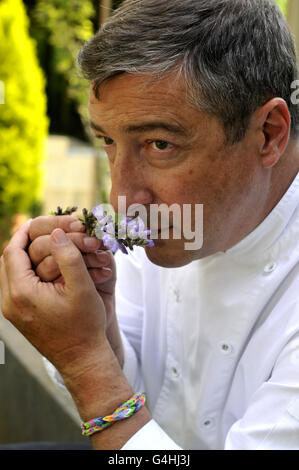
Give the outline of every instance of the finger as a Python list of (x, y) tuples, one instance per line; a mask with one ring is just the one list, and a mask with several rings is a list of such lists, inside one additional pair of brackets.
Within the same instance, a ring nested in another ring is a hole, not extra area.
[[(107, 280), (112, 274), (111, 268), (108, 272), (102, 271), (101, 272), (101, 268), (106, 267), (110, 264), (111, 260), (108, 252), (102, 251), (99, 253), (95, 253), (83, 255), (84, 260), (90, 274), (94, 282), (103, 282)], [(51, 254), (45, 258), (36, 268), (36, 273), (42, 281), (49, 282), (56, 282), (61, 276), (59, 268), (55, 260)]]
[[(33, 241), (38, 237), (44, 235), (48, 235), (53, 232), (54, 228), (61, 228), (65, 233), (72, 232), (85, 232), (85, 226), (79, 222), (77, 217), (71, 216), (41, 216), (32, 220), (32, 223), (30, 229), (30, 240)], [(71, 225), (76, 222), (75, 226)]]
[[(42, 261), (36, 264), (37, 266), (35, 270), (37, 274), (42, 281), (49, 282), (55, 281), (61, 274), (58, 266), (55, 260), (52, 255), (50, 255), (45, 257)], [(83, 256), (85, 263), (88, 268), (99, 268), (107, 266), (111, 263), (110, 253), (106, 251), (99, 250), (99, 252), (87, 254), (84, 254)], [(48, 244), (50, 248), (50, 236)]]
[[(46, 234), (38, 237), (30, 244), (28, 251), (31, 260), (35, 266), (38, 266), (46, 257), (51, 255), (51, 251), (50, 234)], [(81, 252), (86, 253), (93, 252), (101, 248), (103, 242), (94, 237), (87, 237), (85, 233), (77, 233), (67, 233), (66, 236), (78, 247)]]
[(102, 267), (104, 268), (100, 268), (94, 269), (92, 268), (88, 269), (89, 274), (91, 277), (93, 281), (97, 286), (104, 283), (112, 277), (112, 271), (110, 268)]
[(90, 277), (82, 255), (80, 251), (76, 246), (66, 235), (63, 230), (57, 228), (52, 233), (50, 238), (52, 255), (57, 263), (65, 282), (65, 287), (73, 294), (81, 291), (93, 290), (95, 287)]
[(12, 282), (16, 285), (21, 285), (29, 277), (35, 276), (35, 274), (32, 270), (31, 262), (29, 257), (25, 250), (28, 244), (29, 240), (29, 234), (30, 224), (32, 219), (30, 219), (17, 230), (10, 241), (7, 247), (4, 249), (3, 254), (5, 263), (8, 282), (9, 286)]
[(50, 235), (42, 235), (35, 239), (30, 245), (28, 249), (28, 252), (31, 260), (34, 265), (37, 266), (45, 259), (49, 256), (51, 255), (50, 240)]
[(110, 257), (108, 252), (98, 250), (100, 251), (98, 252), (97, 252), (89, 254), (83, 256), (84, 258), (85, 263), (88, 268), (99, 268), (110, 265)]
[[(88, 269), (89, 274), (95, 285), (98, 286), (102, 284), (111, 278), (112, 274), (112, 270), (109, 268), (94, 269), (90, 268), (91, 269)], [(64, 284), (64, 280), (62, 276), (60, 276), (52, 282), (55, 284), (57, 283)]]
[(39, 263), (35, 270), (37, 274), (42, 281), (49, 282), (55, 281), (60, 275), (61, 274), (58, 266), (55, 260), (52, 255), (45, 257), (45, 259), (40, 263)]

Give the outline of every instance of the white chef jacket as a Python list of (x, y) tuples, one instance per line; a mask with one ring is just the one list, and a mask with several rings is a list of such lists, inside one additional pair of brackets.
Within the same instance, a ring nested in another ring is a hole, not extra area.
[[(118, 274), (116, 290), (116, 305), (125, 354), (124, 373), (135, 392), (145, 392), (152, 419), (130, 438), (121, 450), (178, 450), (182, 449), (217, 450), (299, 450), (299, 173), (278, 204), (263, 222), (243, 240), (230, 249), (193, 262), (181, 268), (163, 268), (150, 263), (141, 247), (126, 256), (120, 253), (116, 255)], [(45, 359), (48, 374), (59, 384), (63, 385), (60, 373)]]
[(135, 391), (145, 392), (152, 419), (124, 444), (123, 450), (168, 449), (213, 449), (218, 450), (299, 449), (299, 203), (299, 173), (286, 193), (275, 208), (259, 226), (233, 248), (193, 262), (181, 268), (163, 268), (150, 263), (142, 247), (127, 256), (117, 253), (118, 276), (116, 294), (116, 306), (125, 352), (124, 373)]

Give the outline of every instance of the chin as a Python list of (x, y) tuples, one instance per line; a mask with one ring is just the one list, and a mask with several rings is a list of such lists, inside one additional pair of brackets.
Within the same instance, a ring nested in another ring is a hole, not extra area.
[(165, 268), (176, 268), (184, 266), (192, 262), (196, 257), (194, 256), (195, 252), (189, 251), (184, 250), (184, 247), (180, 247), (169, 246), (165, 243), (160, 243), (160, 239), (153, 247), (144, 249), (148, 258), (152, 263)]

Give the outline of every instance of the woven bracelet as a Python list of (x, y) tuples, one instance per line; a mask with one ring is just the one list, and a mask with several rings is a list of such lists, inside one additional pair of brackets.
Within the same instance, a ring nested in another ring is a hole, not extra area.
[(141, 393), (137, 393), (119, 407), (110, 415), (89, 420), (89, 421), (81, 423), (82, 435), (89, 436), (97, 432), (99, 432), (112, 425), (114, 422), (131, 417), (135, 413), (144, 406), (146, 399), (145, 394)]

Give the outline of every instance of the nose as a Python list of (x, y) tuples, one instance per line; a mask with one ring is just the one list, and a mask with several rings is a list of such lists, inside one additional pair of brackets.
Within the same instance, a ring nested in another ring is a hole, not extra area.
[(124, 208), (123, 202), (121, 203), (121, 207), (119, 207), (120, 200), (119, 199), (120, 196), (125, 196), (125, 200), (126, 212), (130, 205), (134, 204), (147, 206), (153, 202), (153, 193), (151, 187), (151, 180), (150, 169), (145, 169), (144, 165), (138, 158), (130, 157), (126, 157), (123, 155), (118, 155), (112, 164), (110, 164), (111, 178), (112, 185), (110, 195), (110, 202), (116, 212), (123, 212)]

